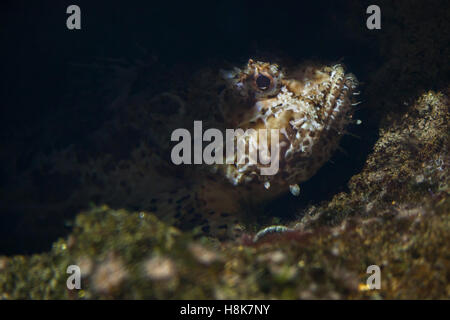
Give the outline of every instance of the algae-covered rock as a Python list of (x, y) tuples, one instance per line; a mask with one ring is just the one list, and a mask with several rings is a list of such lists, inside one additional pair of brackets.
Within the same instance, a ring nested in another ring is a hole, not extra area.
[[(195, 231), (183, 232), (163, 223), (150, 213), (111, 209), (107, 207), (97, 207), (78, 215), (71, 236), (56, 242), (50, 252), (29, 257), (22, 256), (2, 257), (0, 261), (0, 291), (5, 299), (28, 298), (86, 299), (107, 298), (139, 298), (218, 299), (283, 298), (287, 299), (312, 298), (448, 298), (450, 294), (448, 279), (450, 267), (450, 255), (447, 247), (450, 242), (450, 195), (448, 170), (449, 106), (447, 95), (431, 91), (424, 94), (408, 108), (408, 112), (393, 120), (388, 114), (380, 129), (380, 136), (362, 171), (351, 179), (348, 193), (340, 193), (327, 203), (305, 209), (307, 213), (284, 232), (267, 235), (254, 242), (251, 234), (246, 234), (238, 241), (220, 242), (199, 236)], [(79, 265), (82, 274), (81, 289), (68, 290), (65, 283), (70, 275), (66, 273), (68, 265)], [(371, 264), (381, 268), (381, 290), (370, 290), (366, 282), (369, 275), (366, 271)]]
[[(213, 277), (223, 268), (208, 257), (208, 267), (189, 252), (188, 247), (194, 244), (192, 237), (162, 223), (150, 213), (138, 212), (131, 213), (124, 210), (113, 210), (107, 207), (98, 207), (78, 215), (73, 232), (67, 239), (55, 242), (50, 252), (29, 257), (17, 256), (9, 258), (2, 257), (1, 290), (3, 298), (65, 299), (90, 298), (169, 298), (173, 297), (184, 298), (205, 298), (211, 295), (212, 291), (207, 282), (202, 282), (202, 276), (208, 278)], [(78, 265), (81, 271), (81, 290), (67, 290), (66, 281), (70, 275), (67, 271), (70, 265)], [(200, 246), (200, 241), (195, 245)]]

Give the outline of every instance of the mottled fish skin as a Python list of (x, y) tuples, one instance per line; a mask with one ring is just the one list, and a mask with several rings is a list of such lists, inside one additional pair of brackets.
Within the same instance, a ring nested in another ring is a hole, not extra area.
[(184, 191), (174, 191), (180, 198), (172, 201), (176, 206), (166, 207), (165, 216), (175, 217), (176, 225), (183, 228), (197, 226), (206, 233), (221, 238), (234, 237), (239, 234), (239, 223), (245, 210), (243, 203), (262, 203), (289, 191), (292, 186), (310, 179), (331, 156), (338, 147), (341, 138), (345, 133), (345, 128), (352, 120), (352, 97), (358, 83), (354, 75), (345, 73), (344, 67), (339, 64), (329, 66), (311, 63), (307, 63), (290, 70), (283, 70), (278, 65), (250, 59), (242, 69), (236, 68), (230, 71), (221, 71), (217, 82), (224, 85), (224, 89), (219, 93), (217, 103), (212, 110), (206, 122), (219, 129), (256, 129), (279, 129), (279, 171), (274, 175), (261, 175), (261, 168), (269, 166), (258, 163), (254, 165), (244, 164), (228, 164), (207, 166), (207, 170), (200, 170), (191, 177), (191, 186)]
[[(328, 160), (339, 145), (339, 141), (352, 117), (352, 93), (357, 85), (357, 79), (351, 74), (346, 74), (342, 65), (327, 66), (313, 65), (303, 65), (288, 73), (281, 72), (278, 65), (250, 60), (244, 69), (235, 71), (234, 77), (228, 76), (228, 89), (231, 93), (227, 95), (229, 100), (221, 103), (228, 128), (256, 129), (278, 129), (280, 133), (278, 139), (280, 143), (280, 171), (275, 175), (261, 176), (260, 171), (262, 165), (227, 165), (223, 171), (226, 177), (235, 185), (247, 184), (257, 180), (262, 183), (269, 182), (271, 187), (283, 186), (288, 191), (288, 186), (308, 180)], [(260, 83), (269, 85), (261, 90), (258, 86), (258, 80), (262, 77)]]

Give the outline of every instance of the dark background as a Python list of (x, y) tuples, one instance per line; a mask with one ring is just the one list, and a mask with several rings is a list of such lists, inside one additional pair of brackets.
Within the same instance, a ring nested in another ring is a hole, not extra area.
[[(90, 63), (99, 58), (118, 58), (132, 60), (143, 55), (155, 55), (163, 70), (177, 63), (200, 67), (212, 59), (241, 64), (258, 55), (279, 56), (300, 62), (306, 59), (335, 62), (341, 60), (363, 83), (361, 88), (364, 92), (364, 83), (382, 62), (379, 53), (379, 45), (372, 32), (386, 33), (390, 30), (368, 31), (365, 26), (367, 15), (364, 9), (355, 8), (356, 1), (316, 1), (287, 2), (277, 1), (212, 1), (208, 2), (176, 1), (3, 1), (1, 5), (1, 107), (0, 124), (2, 162), (14, 157), (18, 171), (27, 169), (37, 152), (55, 150), (74, 143), (83, 146), (83, 137), (110, 115), (83, 110), (69, 117), (69, 121), (58, 124), (54, 114), (64, 114), (67, 94), (77, 95), (76, 89), (71, 86), (76, 75), (70, 65), (74, 63)], [(351, 126), (350, 131), (360, 138), (344, 137), (341, 148), (351, 151), (351, 156), (339, 153), (312, 179), (302, 186), (302, 200), (285, 197), (273, 205), (297, 206), (328, 199), (337, 192), (345, 190), (348, 179), (362, 168), (367, 155), (377, 137), (378, 118), (371, 110), (362, 108), (355, 116), (363, 121), (364, 126)], [(24, 219), (26, 212), (14, 210), (16, 203), (2, 203), (0, 215), (0, 254), (29, 253), (47, 250), (55, 239), (66, 234), (71, 229), (63, 227), (63, 221), (45, 219), (41, 226), (25, 221), (35, 221)], [(72, 3), (81, 7), (81, 30), (67, 30), (66, 25), (66, 9)], [(15, 187), (17, 176), (2, 165), (0, 171), (1, 190)], [(42, 183), (42, 193), (48, 193), (61, 186)], [(55, 225), (45, 233), (35, 231), (49, 225)], [(67, 214), (66, 219), (74, 216), (73, 212)], [(61, 181), (62, 187), (71, 181)]]
[[(349, 18), (350, 3), (343, 1), (318, 1), (275, 2), (271, 1), (214, 1), (208, 2), (170, 1), (2, 1), (1, 22), (3, 75), (2, 96), (6, 101), (2, 110), (2, 119), (11, 124), (35, 122), (37, 117), (58, 107), (60, 94), (66, 87), (70, 75), (69, 63), (88, 61), (97, 58), (113, 58), (134, 57), (138, 55), (141, 47), (158, 56), (160, 62), (167, 64), (184, 63), (195, 64), (212, 57), (244, 61), (259, 51), (285, 55), (295, 59), (314, 58), (337, 60), (343, 58), (353, 73), (362, 74), (367, 64), (372, 64), (376, 56), (376, 44), (371, 44), (369, 39), (363, 43), (355, 43), (346, 25)], [(80, 5), (82, 16), (82, 29), (73, 31), (66, 28), (66, 7), (71, 4)], [(360, 28), (365, 28), (366, 13), (362, 11)]]

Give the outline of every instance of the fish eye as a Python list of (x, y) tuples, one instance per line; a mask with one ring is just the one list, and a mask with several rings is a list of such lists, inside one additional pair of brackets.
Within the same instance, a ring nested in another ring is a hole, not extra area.
[(256, 79), (255, 82), (257, 87), (261, 90), (266, 90), (271, 86), (272, 82), (271, 78), (262, 74), (259, 74)]

